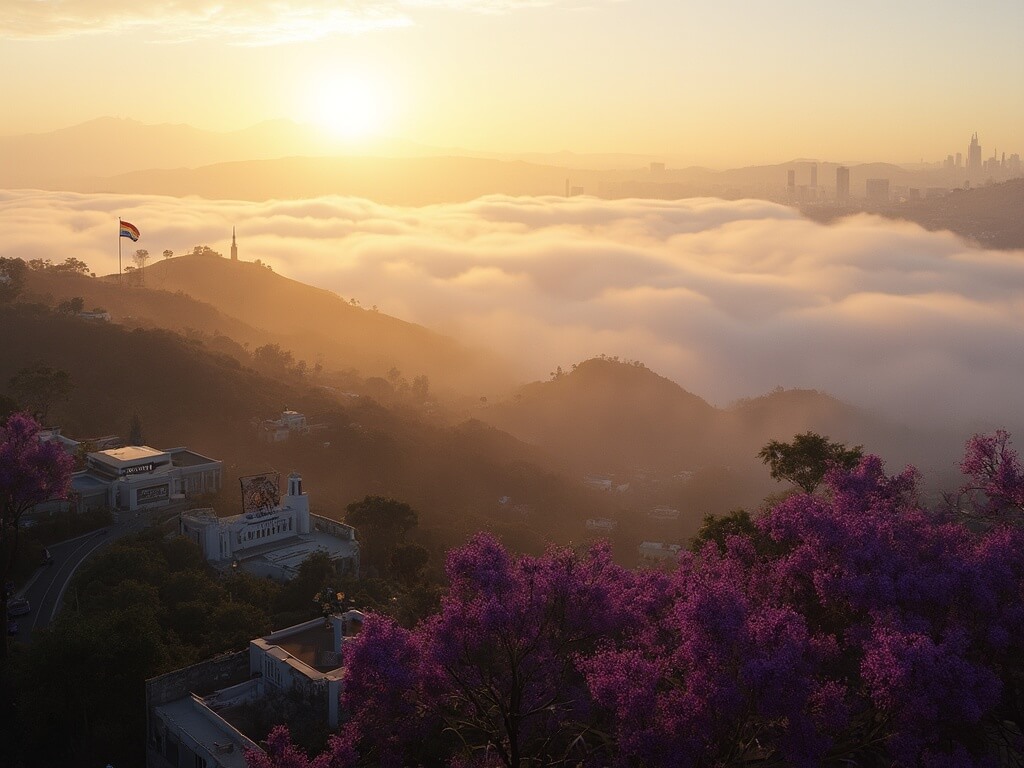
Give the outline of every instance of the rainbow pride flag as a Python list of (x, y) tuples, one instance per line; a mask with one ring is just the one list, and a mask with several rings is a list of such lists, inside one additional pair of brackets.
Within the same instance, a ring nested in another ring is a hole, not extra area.
[(129, 238), (134, 242), (139, 240), (140, 233), (137, 227), (132, 224), (122, 220), (119, 220), (120, 228), (120, 237), (125, 237)]

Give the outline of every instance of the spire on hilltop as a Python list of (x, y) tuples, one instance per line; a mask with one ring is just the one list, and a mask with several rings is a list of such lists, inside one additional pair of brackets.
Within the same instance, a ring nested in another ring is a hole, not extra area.
[(230, 254), (231, 260), (238, 261), (238, 251), (236, 241), (235, 228), (233, 225), (232, 232), (232, 241)]

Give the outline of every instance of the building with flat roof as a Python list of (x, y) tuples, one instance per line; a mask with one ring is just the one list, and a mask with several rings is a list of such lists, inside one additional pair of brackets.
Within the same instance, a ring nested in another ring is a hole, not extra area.
[(220, 490), (222, 481), (222, 462), (182, 447), (161, 450), (146, 446), (126, 446), (85, 454), (85, 470), (72, 474), (72, 490), (78, 500), (79, 510), (105, 506), (111, 509), (133, 511), (154, 508)]
[(365, 616), (360, 611), (352, 610), (325, 619), (315, 619), (251, 640), (246, 650), (224, 655), (146, 681), (147, 749), (147, 768), (245, 768), (245, 751), (261, 751), (255, 740), (267, 735), (254, 733), (247, 712), (253, 704), (296, 689), (308, 695), (317, 716), (332, 730), (340, 723), (340, 701), (345, 675), (341, 652), (346, 641), (359, 633)]
[(677, 562), (682, 548), (678, 544), (644, 541), (638, 547), (638, 554), (641, 562), (648, 563), (673, 563)]
[(190, 510), (179, 515), (179, 533), (197, 543), (208, 562), (220, 570), (237, 567), (253, 574), (286, 581), (297, 575), (301, 563), (316, 551), (324, 552), (335, 562), (340, 572), (357, 574), (359, 569), (359, 545), (354, 527), (310, 513), (308, 495), (303, 491), (301, 475), (293, 472), (288, 479), (288, 492), (278, 503), (229, 517), (218, 517), (212, 509)]
[(259, 423), (258, 432), (262, 440), (272, 443), (286, 441), (294, 435), (308, 434), (310, 430), (306, 417), (301, 413), (291, 410), (284, 410), (278, 419), (268, 419)]

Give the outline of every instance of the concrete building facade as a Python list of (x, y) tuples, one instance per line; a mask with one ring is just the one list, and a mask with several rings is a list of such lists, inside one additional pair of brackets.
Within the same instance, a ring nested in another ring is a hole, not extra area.
[(310, 513), (309, 498), (303, 489), (301, 475), (293, 472), (288, 478), (287, 494), (275, 506), (228, 517), (218, 517), (212, 509), (190, 510), (179, 515), (179, 533), (197, 543), (208, 562), (222, 570), (235, 566), (253, 574), (286, 581), (297, 575), (301, 563), (311, 554), (317, 551), (325, 552), (336, 564), (341, 572), (357, 574), (359, 569), (359, 546), (355, 531), (351, 526)]

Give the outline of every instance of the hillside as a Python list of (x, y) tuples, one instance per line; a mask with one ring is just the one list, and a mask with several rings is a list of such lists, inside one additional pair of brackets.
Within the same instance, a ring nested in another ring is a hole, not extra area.
[(564, 458), (582, 472), (628, 473), (639, 467), (666, 475), (718, 466), (726, 467), (763, 485), (767, 474), (755, 455), (768, 440), (787, 440), (810, 429), (851, 445), (861, 444), (899, 467), (910, 461), (927, 466), (946, 464), (957, 455), (964, 436), (935, 433), (923, 448), (920, 435), (814, 390), (780, 390), (719, 410), (676, 384), (641, 366), (604, 359), (590, 359), (578, 365), (572, 371), (545, 382), (536, 382), (520, 388), (514, 398), (487, 409), (482, 417), (495, 426)]
[[(538, 551), (550, 540), (566, 542), (582, 530), (582, 520), (595, 509), (592, 495), (561, 473), (558, 462), (541, 450), (474, 420), (453, 426), (432, 423), (415, 409), (387, 408), (366, 397), (352, 399), (344, 406), (301, 382), (289, 384), (262, 375), (181, 336), (162, 330), (130, 330), (115, 324), (77, 319), (23, 304), (0, 309), (0, 396), (13, 397), (10, 378), (21, 369), (36, 363), (70, 373), (72, 389), (69, 399), (52, 404), (47, 422), (60, 425), (68, 436), (80, 438), (116, 433), (126, 438), (133, 415), (140, 418), (145, 442), (158, 447), (185, 445), (224, 461), (224, 490), (214, 504), (224, 515), (238, 512), (238, 477), (265, 470), (302, 471), (315, 511), (338, 518), (347, 504), (371, 493), (408, 500), (420, 513), (421, 540), (432, 548), (439, 563), (444, 550), (484, 527), (496, 531), (517, 548)], [(277, 415), (286, 406), (304, 411), (319, 428), (308, 437), (271, 445), (257, 440), (250, 420)], [(507, 495), (530, 510), (511, 515), (501, 509), (496, 500)]]
[(189, 255), (153, 263), (145, 269), (146, 285), (159, 285), (164, 291), (179, 291), (216, 308), (219, 312), (266, 334), (261, 344), (274, 342), (293, 352), (297, 360), (320, 361), (326, 369), (356, 369), (364, 376), (381, 376), (395, 366), (411, 380), (416, 375), (427, 374), (433, 386), (471, 392), (490, 385), (500, 386), (505, 380), (499, 365), (424, 327), (377, 312), (352, 306), (334, 293), (286, 278), (254, 263), (213, 257)]
[(0, 309), (0, 322), (4, 328), (0, 358), (0, 390), (7, 390), (10, 379), (17, 371), (36, 362), (69, 372), (73, 387), (69, 400), (54, 405), (50, 421), (60, 424), (71, 436), (91, 436), (114, 433), (126, 434), (133, 414), (140, 416), (147, 441), (166, 446), (190, 442), (201, 449), (208, 445), (224, 445), (227, 436), (248, 432), (251, 417), (280, 411), (285, 402), (298, 407), (314, 407), (323, 400), (290, 385), (260, 376), (228, 356), (209, 352), (166, 330), (130, 330), (112, 323), (91, 322), (23, 306)]
[(513, 400), (489, 408), (484, 417), (490, 423), (528, 442), (536, 443), (572, 462), (584, 471), (597, 472), (645, 467), (663, 470), (678, 469), (721, 455), (712, 441), (719, 415), (708, 403), (648, 369), (607, 359), (594, 358), (581, 363), (570, 372), (546, 382), (537, 382), (520, 387)]
[[(563, 195), (567, 169), (519, 162), (467, 157), (289, 157), (283, 158), (222, 163), (190, 169), (147, 170), (79, 182), (72, 186), (76, 191), (137, 193), (179, 196), (195, 195), (213, 199), (267, 200), (339, 195), (368, 198), (383, 204), (417, 206), (445, 202), (467, 201), (492, 193), (515, 195)], [(590, 171), (575, 171), (573, 183), (592, 187), (598, 173)]]
[(220, 341), (222, 350), (243, 360), (248, 356), (242, 347), (252, 350), (267, 344), (278, 344), (311, 367), (319, 361), (326, 370), (356, 370), (363, 376), (383, 376), (394, 366), (411, 381), (416, 375), (427, 374), (432, 388), (472, 393), (508, 384), (503, 367), (424, 327), (380, 313), (351, 306), (334, 293), (288, 279), (254, 263), (203, 256), (187, 255), (149, 265), (144, 271), (144, 285), (112, 276), (96, 279), (51, 270), (26, 272), (25, 297), (52, 306), (76, 296), (82, 297), (85, 309), (104, 308), (115, 322), (131, 326), (163, 328)]

